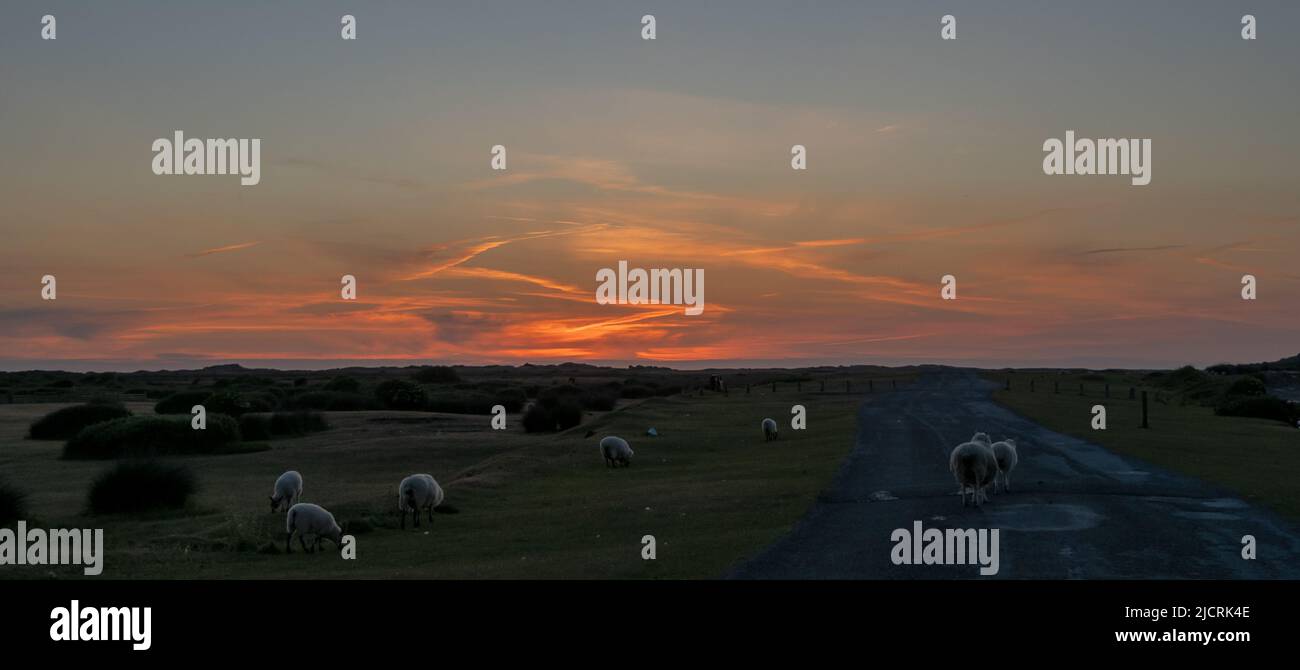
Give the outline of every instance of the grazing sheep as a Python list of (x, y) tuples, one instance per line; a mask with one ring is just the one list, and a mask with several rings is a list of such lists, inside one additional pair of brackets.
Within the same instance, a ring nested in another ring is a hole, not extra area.
[(607, 467), (630, 466), (630, 461), (634, 453), (627, 441), (619, 437), (613, 436), (606, 436), (599, 442), (599, 447)]
[(273, 493), (270, 497), (271, 512), (278, 512), (282, 503), (286, 510), (292, 507), (295, 503), (300, 502), (303, 489), (303, 480), (301, 474), (294, 470), (290, 470), (282, 474), (275, 482)]
[(1009, 491), (1009, 481), (1011, 473), (1018, 463), (1018, 455), (1015, 441), (1011, 439), (1006, 439), (995, 443), (991, 446), (998, 466), (998, 472), (994, 480), (995, 493), (1000, 482), (1003, 491)]
[(764, 418), (761, 424), (764, 436), (766, 441), (776, 440), (778, 436), (778, 432), (777, 423), (772, 418)]
[(975, 507), (979, 507), (982, 500), (988, 500), (983, 489), (992, 482), (997, 472), (997, 461), (990, 447), (980, 442), (973, 441), (960, 444), (950, 454), (950, 469), (959, 484), (963, 507), (966, 507), (966, 490), (968, 486), (972, 489), (972, 496)]
[[(286, 517), (286, 529), (288, 534), (286, 540), (286, 553), (292, 553), (291, 546), (292, 537), (297, 533), (304, 551), (311, 553), (320, 548), (322, 539), (330, 539), (337, 547), (341, 547), (342, 537), (345, 531), (338, 525), (333, 515), (322, 507), (309, 503), (297, 503), (290, 508)], [(314, 539), (310, 549), (305, 540), (305, 535), (313, 535)]]
[(403, 479), (399, 485), (399, 495), (398, 506), (402, 516), (401, 521), (401, 528), (405, 529), (406, 513), (410, 511), (416, 528), (420, 526), (419, 513), (422, 509), (427, 511), (429, 522), (433, 522), (432, 514), (436, 510), (441, 513), (455, 513), (455, 509), (448, 506), (442, 506), (444, 495), (443, 490), (433, 477), (427, 474), (414, 474)]

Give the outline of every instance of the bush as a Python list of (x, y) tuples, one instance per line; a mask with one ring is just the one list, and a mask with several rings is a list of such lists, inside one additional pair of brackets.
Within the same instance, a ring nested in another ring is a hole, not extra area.
[(1243, 377), (1233, 382), (1224, 392), (1225, 398), (1246, 397), (1258, 397), (1267, 395), (1267, 389), (1265, 383), (1260, 379), (1253, 377)]
[(426, 366), (420, 368), (414, 373), (413, 378), (418, 382), (426, 384), (441, 383), (453, 383), (460, 382), (461, 378), (453, 368), (446, 366)]
[(426, 393), (423, 387), (413, 382), (400, 379), (391, 379), (380, 383), (375, 390), (376, 397), (385, 407), (395, 410), (424, 410), (428, 401)]
[(63, 408), (50, 413), (33, 422), (29, 429), (29, 434), (32, 439), (45, 440), (66, 440), (77, 434), (81, 429), (97, 423), (130, 416), (133, 414), (120, 404), (83, 404)]
[(268, 440), (276, 437), (297, 436), (329, 429), (328, 423), (322, 415), (314, 412), (298, 411), (300, 412), (278, 412), (271, 414), (246, 414), (240, 418), (239, 429), (243, 440)]
[(1232, 416), (1271, 419), (1294, 425), (1298, 414), (1297, 408), (1284, 400), (1273, 396), (1247, 397), (1228, 398), (1215, 409), (1216, 414), (1224, 416)]
[[(500, 404), (496, 396), (479, 391), (436, 391), (429, 395), (425, 409), (430, 411), (467, 414), (489, 414), (493, 405)], [(507, 407), (507, 411), (517, 411), (522, 403), (513, 410)]]
[(522, 420), (525, 431), (530, 433), (554, 431), (556, 424), (550, 410), (540, 403), (534, 403), (525, 413)]
[(277, 408), (279, 404), (278, 398), (271, 394), (264, 392), (242, 392), (231, 390), (224, 390), (212, 394), (201, 403), (207, 412), (227, 415), (238, 418), (247, 413), (272, 411)]
[(355, 411), (379, 409), (380, 405), (375, 399), (357, 393), (334, 391), (315, 391), (301, 394), (291, 399), (287, 404), (290, 409), (303, 410), (334, 411)]
[(654, 394), (654, 390), (646, 386), (632, 385), (628, 385), (621, 388), (620, 394), (622, 398), (633, 399), (637, 399), (650, 397)]
[(337, 376), (326, 383), (324, 387), (325, 391), (332, 391), (350, 393), (356, 393), (360, 391), (361, 385), (359, 381), (354, 378), (346, 376)]
[(26, 519), (26, 494), (5, 482), (0, 481), (0, 525), (7, 524), (20, 520)]
[(89, 508), (96, 513), (136, 513), (159, 509), (174, 509), (183, 507), (188, 499), (197, 489), (197, 481), (190, 469), (179, 466), (169, 466), (150, 461), (120, 463), (102, 473), (92, 484), (89, 493)]
[(238, 425), (233, 417), (209, 413), (206, 418), (206, 430), (191, 429), (190, 418), (184, 417), (134, 416), (96, 424), (84, 428), (66, 443), (63, 450), (63, 457), (67, 459), (103, 459), (130, 456), (211, 453), (221, 451), (226, 445), (241, 441)]
[(563, 399), (553, 408), (552, 413), (557, 429), (563, 431), (578, 425), (582, 422), (583, 409), (577, 402), (571, 399)]
[(154, 410), (159, 414), (190, 414), (193, 406), (201, 404), (212, 394), (208, 391), (202, 390), (178, 391), (156, 403)]

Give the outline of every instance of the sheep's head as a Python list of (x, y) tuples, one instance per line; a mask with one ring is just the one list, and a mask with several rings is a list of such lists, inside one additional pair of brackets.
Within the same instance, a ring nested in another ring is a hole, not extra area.
[(991, 444), (991, 440), (987, 434), (983, 432), (976, 432), (972, 437), (970, 441), (973, 442), (980, 442), (986, 445)]
[(279, 503), (279, 499), (275, 495), (269, 496), (271, 509), (271, 513), (277, 511)]

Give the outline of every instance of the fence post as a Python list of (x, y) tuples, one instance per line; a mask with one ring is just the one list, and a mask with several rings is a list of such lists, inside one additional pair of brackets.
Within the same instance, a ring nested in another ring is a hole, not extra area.
[(1134, 400), (1136, 396), (1135, 395), (1136, 391), (1135, 387), (1130, 387), (1129, 399)]
[(1107, 384), (1105, 384), (1105, 396), (1108, 400), (1110, 397), (1110, 386), (1107, 382)]
[(772, 388), (773, 393), (775, 393), (777, 389), (777, 383), (773, 381)]
[(750, 394), (750, 385), (748, 382), (746, 385), (746, 393), (747, 395)]
[(820, 384), (820, 389), (823, 393), (825, 390), (825, 382), (823, 379)]
[(875, 392), (874, 391), (874, 384), (873, 380), (868, 379), (868, 389), (869, 393)]
[(1147, 390), (1142, 390), (1142, 428), (1146, 429), (1149, 428), (1148, 417), (1148, 413)]
[(1011, 389), (1011, 381), (1009, 377), (1005, 379), (1005, 390), (1010, 391)]
[(1058, 394), (1059, 394), (1059, 381), (1055, 381), (1054, 384), (1054, 392)]
[(1034, 392), (1035, 388), (1035, 380), (1031, 379), (1030, 382), (1029, 389), (1031, 393)]

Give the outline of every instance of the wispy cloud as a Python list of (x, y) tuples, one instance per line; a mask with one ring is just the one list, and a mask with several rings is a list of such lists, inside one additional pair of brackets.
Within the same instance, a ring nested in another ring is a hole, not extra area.
[(261, 243), (260, 241), (249, 242), (236, 244), (213, 248), (203, 250), (199, 252), (186, 255), (189, 257), (194, 258), (206, 256), (214, 254), (232, 252), (253, 247)]

